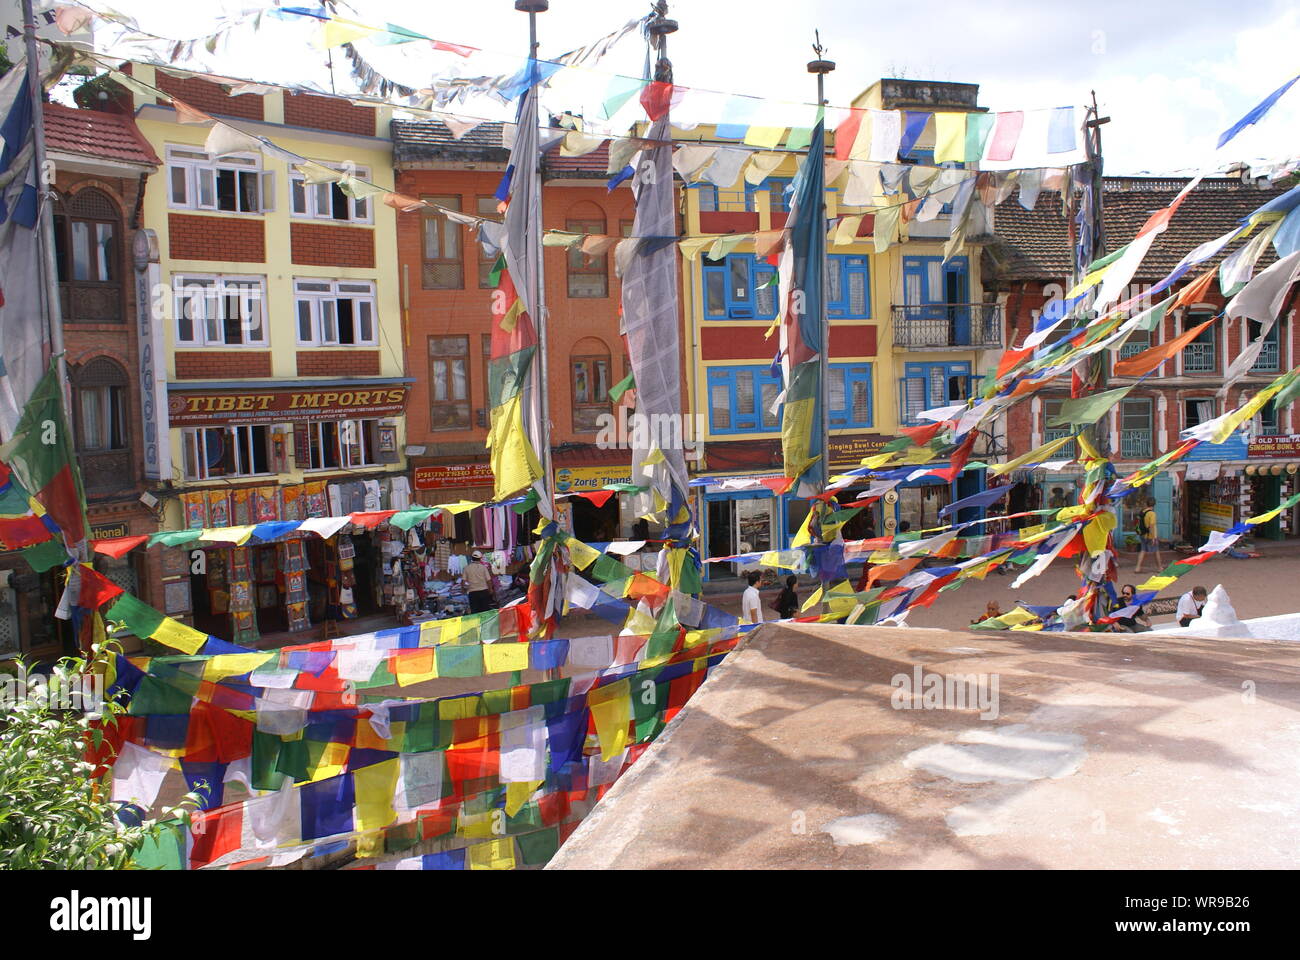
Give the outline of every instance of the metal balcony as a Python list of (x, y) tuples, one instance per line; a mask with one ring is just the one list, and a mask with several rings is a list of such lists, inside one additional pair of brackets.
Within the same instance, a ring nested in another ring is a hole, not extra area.
[[(1052, 454), (1052, 459), (1057, 460), (1078, 458), (1078, 442), (1073, 440)], [(1066, 437), (1073, 437), (1074, 433), (1069, 428), (1047, 428), (1044, 434), (1044, 444)]]
[(972, 348), (1000, 347), (1002, 340), (1002, 309), (1000, 304), (964, 303), (953, 304), (893, 305), (892, 312), (894, 331), (893, 345), (907, 349)]
[(1280, 370), (1280, 353), (1278, 340), (1269, 340), (1264, 343), (1260, 353), (1252, 367), (1250, 372), (1276, 372)]
[(1152, 457), (1152, 435), (1150, 430), (1137, 430), (1127, 429), (1120, 431), (1120, 455), (1122, 459), (1134, 459), (1147, 460)]
[(1216, 351), (1214, 342), (1194, 342), (1185, 347), (1182, 356), (1184, 373), (1214, 373), (1216, 369)]

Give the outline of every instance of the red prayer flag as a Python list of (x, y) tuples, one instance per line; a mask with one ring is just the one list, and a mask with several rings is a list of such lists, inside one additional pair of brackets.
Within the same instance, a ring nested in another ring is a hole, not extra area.
[(857, 137), (865, 113), (865, 109), (851, 108), (849, 117), (835, 129), (835, 158), (841, 160), (848, 160)]
[(137, 535), (99, 540), (92, 542), (93, 551), (119, 560), (131, 550), (149, 540), (149, 535)]
[(604, 506), (613, 495), (615, 491), (601, 490), (602, 491), (582, 492), (577, 495), (589, 501), (599, 508)]
[(91, 568), (83, 565), (80, 571), (80, 590), (77, 605), (85, 609), (96, 610), (105, 603), (124, 593), (124, 589), (114, 583)]
[(1011, 160), (1019, 140), (1024, 120), (1024, 113), (1020, 111), (997, 112), (994, 127), (986, 154), (986, 158), (991, 161), (1007, 161)]

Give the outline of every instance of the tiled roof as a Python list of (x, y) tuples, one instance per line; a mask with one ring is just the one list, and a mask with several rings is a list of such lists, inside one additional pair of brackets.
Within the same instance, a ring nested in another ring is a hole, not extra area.
[[(1033, 211), (1023, 209), (1016, 195), (995, 208), (995, 240), (986, 250), (995, 280), (1067, 281), (1071, 273), (1069, 224), (1061, 214), (1060, 194), (1044, 191)], [(1260, 189), (1239, 180), (1206, 178), (1188, 196), (1143, 261), (1134, 279), (1140, 282), (1156, 281), (1168, 275), (1189, 251), (1204, 242), (1219, 237), (1260, 206), (1284, 192), (1285, 188)], [(1125, 178), (1105, 178), (1103, 216), (1107, 251), (1113, 251), (1133, 239), (1151, 214), (1170, 203), (1188, 181), (1176, 178)], [(1272, 247), (1259, 262), (1261, 267), (1273, 261)], [(1207, 263), (1212, 264), (1235, 248), (1231, 245), (1225, 253)]]
[(91, 157), (158, 166), (161, 161), (139, 131), (132, 116), (77, 109), (47, 102), (44, 106), (46, 148)]
[(391, 133), (394, 146), (394, 162), (399, 167), (406, 163), (434, 160), (474, 160), (486, 162), (506, 162), (509, 152), (502, 144), (503, 122), (483, 122), (458, 140), (446, 125), (436, 120), (394, 120), (391, 124)]
[(546, 175), (553, 178), (561, 176), (608, 179), (609, 140), (594, 151), (583, 156), (573, 157), (560, 156), (560, 147), (558, 142), (545, 156), (543, 162)]

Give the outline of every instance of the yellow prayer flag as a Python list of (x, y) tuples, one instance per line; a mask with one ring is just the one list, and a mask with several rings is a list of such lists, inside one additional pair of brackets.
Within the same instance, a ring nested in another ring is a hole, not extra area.
[(207, 641), (208, 636), (172, 618), (164, 618), (153, 634), (153, 639), (159, 643), (187, 654), (196, 654)]
[(483, 646), (484, 669), (487, 674), (520, 671), (528, 669), (530, 643), (525, 642), (501, 641)]
[(1138, 592), (1159, 591), (1175, 582), (1178, 578), (1174, 576), (1162, 576), (1158, 575), (1152, 577), (1137, 587)]
[(1014, 626), (1038, 619), (1036, 615), (1022, 607), (1017, 606), (1016, 608), (998, 618), (1003, 623), (1009, 626)]
[(958, 112), (938, 112), (934, 114), (935, 120), (935, 147), (933, 159), (937, 163), (948, 161), (965, 162), (965, 149), (967, 114)]
[(309, 769), (309, 782), (316, 782), (340, 775), (346, 770), (350, 749), (349, 745), (336, 742), (326, 743), (314, 768)]
[(544, 781), (530, 781), (528, 782), (507, 782), (506, 787), (506, 797), (505, 812), (508, 817), (515, 817)]
[(469, 870), (515, 870), (516, 863), (513, 838), (505, 837), (484, 843), (470, 846), (468, 852)]
[(391, 824), (396, 817), (393, 802), (399, 770), (399, 759), (394, 758), (365, 766), (353, 771), (355, 798), (355, 829), (359, 831), (378, 830)]
[(1073, 441), (1073, 437), (1065, 436), (1042, 445), (1035, 449), (1009, 462), (989, 465), (988, 472), (995, 476), (1000, 476), (1017, 469), (1024, 464), (1041, 462), (1050, 459), (1051, 455), (1066, 445)]
[(811, 609), (819, 603), (822, 597), (822, 588), (818, 587), (801, 606), (801, 612), (805, 612)]
[(1085, 526), (1083, 533), (1085, 545), (1090, 556), (1095, 556), (1106, 548), (1109, 533), (1115, 528), (1116, 518), (1113, 512), (1108, 511), (1100, 514)]
[(628, 741), (628, 727), (631, 719), (630, 682), (627, 678), (595, 689), (588, 694), (588, 704), (594, 719), (600, 744), (602, 761), (608, 761), (623, 751)]
[(203, 680), (215, 683), (229, 677), (251, 672), (278, 655), (272, 652), (241, 654), (225, 654), (213, 656), (204, 665)]
[(568, 548), (571, 560), (578, 569), (585, 569), (597, 561), (600, 556), (599, 552), (576, 538), (566, 536), (565, 543)]

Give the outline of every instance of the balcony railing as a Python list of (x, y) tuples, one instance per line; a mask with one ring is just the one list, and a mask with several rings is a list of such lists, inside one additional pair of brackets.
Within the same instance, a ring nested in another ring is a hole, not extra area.
[(1122, 459), (1138, 459), (1149, 460), (1152, 456), (1152, 436), (1149, 430), (1130, 430), (1120, 431), (1120, 454)]
[(1183, 372), (1188, 373), (1213, 373), (1216, 367), (1215, 344), (1211, 342), (1192, 342), (1185, 347), (1183, 354)]
[(1250, 372), (1277, 372), (1280, 368), (1280, 357), (1279, 342), (1275, 340), (1269, 340), (1264, 343), (1260, 353)]
[[(1052, 454), (1053, 459), (1077, 459), (1078, 455), (1077, 441), (1072, 441)], [(1044, 438), (1044, 444), (1066, 437), (1071, 437), (1075, 435), (1067, 428), (1050, 428), (1045, 431)]]
[(61, 282), (59, 286), (61, 305), (64, 319), (73, 322), (124, 323), (121, 286), (115, 283)]
[(968, 303), (958, 304), (893, 305), (894, 345), (912, 349), (926, 349), (940, 347), (996, 347), (1001, 345), (1002, 309), (1000, 304)]

